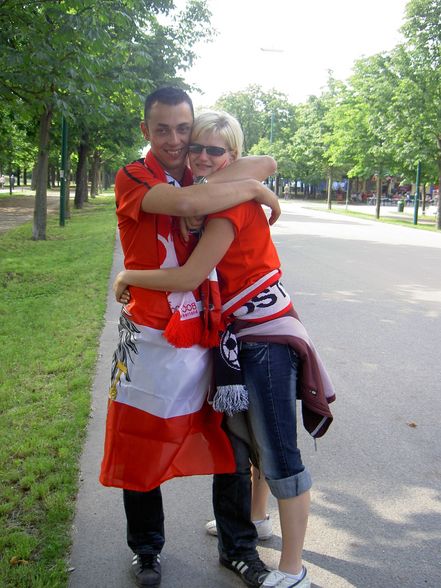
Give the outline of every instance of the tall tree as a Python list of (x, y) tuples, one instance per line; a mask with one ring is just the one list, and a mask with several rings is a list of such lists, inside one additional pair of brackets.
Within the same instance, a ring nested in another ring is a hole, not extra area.
[[(57, 110), (73, 118), (82, 116), (96, 102), (90, 96), (101, 97), (98, 109), (106, 110), (109, 97), (119, 91), (133, 101), (133, 96), (150, 89), (151, 84), (171, 80), (178, 67), (186, 67), (194, 57), (191, 47), (178, 44), (190, 42), (192, 35), (204, 33), (197, 25), (190, 32), (176, 32), (173, 24), (160, 25), (157, 15), (167, 14), (173, 6), (172, 0), (60, 0), (56, 2), (44, 2), (26, 3), (6, 0), (0, 4), (0, 96), (11, 103), (21, 100), (34, 115), (39, 117), (39, 132), (35, 211), (33, 235), (34, 239), (44, 239), (46, 235), (46, 183), (51, 122)], [(203, 22), (209, 15), (203, 0), (190, 0), (181, 18), (200, 17)], [(110, 61), (115, 72), (119, 62), (119, 74), (115, 79), (103, 75), (109, 68)], [(136, 53), (135, 68), (131, 67), (129, 56)], [(136, 78), (143, 63), (143, 68), (140, 77)]]
[[(412, 0), (407, 4), (405, 23), (402, 29), (407, 41), (395, 50), (393, 63), (398, 81), (395, 93), (393, 107), (395, 112), (394, 127), (394, 145), (405, 167), (415, 169), (418, 162), (422, 163), (423, 172), (427, 181), (441, 184), (441, 0)], [(441, 229), (441, 198), (438, 197), (437, 229)]]

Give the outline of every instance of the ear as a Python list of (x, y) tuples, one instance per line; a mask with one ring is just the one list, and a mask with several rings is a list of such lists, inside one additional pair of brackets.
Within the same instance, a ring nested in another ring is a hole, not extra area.
[(144, 120), (140, 124), (141, 131), (145, 139), (149, 142), (150, 138), (148, 127)]
[(237, 160), (238, 159), (237, 154), (238, 153), (234, 150), (233, 150), (228, 153), (229, 157), (229, 161), (228, 164), (230, 164)]

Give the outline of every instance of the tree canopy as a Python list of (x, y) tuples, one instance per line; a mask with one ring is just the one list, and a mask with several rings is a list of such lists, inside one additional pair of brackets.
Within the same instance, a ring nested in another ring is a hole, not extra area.
[[(115, 152), (125, 138), (127, 147), (135, 145), (134, 135), (141, 112), (143, 98), (155, 87), (169, 83), (186, 86), (176, 72), (186, 70), (196, 57), (193, 48), (196, 39), (210, 38), (210, 28), (206, 26), (210, 17), (205, 0), (189, 0), (182, 11), (176, 12), (172, 0), (66, 0), (34, 2), (20, 2), (16, 0), (3, 0), (0, 4), (0, 96), (4, 105), (1, 112), (10, 113), (0, 123), (5, 129), (13, 113), (20, 113), (24, 120), (34, 122), (35, 147), (38, 153), (36, 165), (36, 203), (33, 235), (35, 239), (44, 239), (46, 235), (46, 193), (51, 130), (54, 117), (67, 116), (71, 129), (70, 137), (88, 145), (89, 150), (112, 147)], [(20, 164), (15, 150), (4, 164), (10, 166)]]

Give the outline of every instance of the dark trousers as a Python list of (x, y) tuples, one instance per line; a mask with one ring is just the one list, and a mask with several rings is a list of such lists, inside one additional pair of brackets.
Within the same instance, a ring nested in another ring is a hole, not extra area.
[[(237, 466), (236, 474), (219, 474), (214, 476), (213, 485), (213, 504), (215, 516), (217, 523), (220, 555), (231, 560), (237, 559), (250, 560), (258, 557), (257, 548), (257, 534), (255, 526), (251, 521), (251, 486), (249, 453), (248, 446), (232, 433), (228, 433), (234, 450)], [(123, 491), (124, 504), (127, 521), (127, 543), (135, 554), (157, 554), (161, 552), (165, 541), (164, 528), (164, 516), (161, 489), (158, 487), (150, 492), (140, 492), (127, 490)]]
[(164, 528), (164, 516), (161, 489), (158, 487), (148, 492), (140, 492), (128, 490), (123, 490), (123, 495), (124, 505), (127, 521), (127, 542), (132, 551), (137, 554), (159, 554), (163, 547), (165, 541)]
[(249, 451), (248, 445), (232, 433), (227, 430), (234, 452), (237, 466), (235, 474), (215, 474), (213, 480), (213, 506), (217, 527), (219, 544), (218, 546), (220, 555), (230, 560), (252, 560), (258, 557), (257, 548), (257, 531), (251, 520), (251, 485)]

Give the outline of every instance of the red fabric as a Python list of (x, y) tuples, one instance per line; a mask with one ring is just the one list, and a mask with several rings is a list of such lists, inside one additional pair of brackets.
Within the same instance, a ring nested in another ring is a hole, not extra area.
[[(120, 347), (127, 348), (118, 360), (118, 369), (111, 387), (111, 399), (108, 405), (105, 446), (100, 478), (101, 484), (141, 491), (147, 491), (176, 476), (235, 472), (234, 456), (228, 439), (221, 425), (222, 415), (216, 414), (204, 400), (206, 383), (210, 364), (207, 350), (207, 360), (199, 361), (198, 349), (175, 349), (165, 343), (162, 333), (172, 317), (167, 293), (139, 288), (131, 288), (131, 302), (125, 307), (134, 328), (129, 337), (120, 329)], [(142, 202), (152, 187), (166, 180), (165, 173), (150, 152), (144, 161), (135, 162), (118, 171), (115, 187), (118, 223), (127, 269), (158, 269), (173, 251), (181, 264), (186, 261), (190, 250), (181, 239), (174, 244), (171, 237), (173, 220), (170, 216), (145, 213), (141, 208)], [(155, 398), (170, 399), (180, 387), (183, 401), (191, 399), (185, 415), (166, 418), (157, 415), (153, 405)], [(185, 373), (178, 367), (173, 375), (180, 382), (175, 388), (163, 383), (166, 370), (173, 370), (174, 365), (185, 365)], [(157, 336), (166, 347), (153, 365), (149, 361), (149, 355), (162, 346), (157, 342)], [(187, 168), (181, 183), (183, 187), (192, 184), (192, 175)], [(147, 378), (146, 374), (160, 375), (154, 378)], [(196, 360), (195, 364), (190, 360), (186, 363), (187, 356)]]
[(251, 201), (232, 208), (228, 210), (212, 214), (207, 217), (207, 222), (212, 218), (226, 218), (232, 223), (235, 231), (235, 238), (227, 252), (217, 267), (220, 288), (223, 303), (228, 301), (237, 294), (255, 282), (270, 271), (280, 267), (280, 261), (275, 247), (271, 238), (268, 222), (262, 207), (255, 202)]
[(193, 475), (200, 475), (216, 473), (231, 473), (235, 471), (235, 463), (232, 449), (228, 439), (221, 429), (222, 415), (214, 412), (207, 402), (198, 412), (183, 416), (166, 419), (161, 418), (121, 403), (109, 401), (108, 408), (105, 449), (101, 470), (100, 481), (104, 486), (111, 486), (139, 491), (147, 491), (172, 478)]
[[(169, 234), (172, 224), (172, 217), (147, 213), (141, 210), (142, 201), (152, 187), (166, 181), (165, 173), (153, 155), (149, 152), (144, 161), (140, 160), (132, 163), (119, 170), (116, 176), (115, 185), (118, 225), (125, 262), (126, 269), (155, 269), (159, 268), (165, 256), (165, 250), (157, 240), (157, 233)], [(130, 287), (131, 298), (126, 310), (135, 322), (156, 328), (164, 329), (171, 315), (166, 293), (158, 291)], [(193, 180), (191, 172), (187, 167), (182, 180), (182, 186), (192, 185)], [(178, 256), (185, 260), (185, 247), (182, 242), (176, 245)]]

